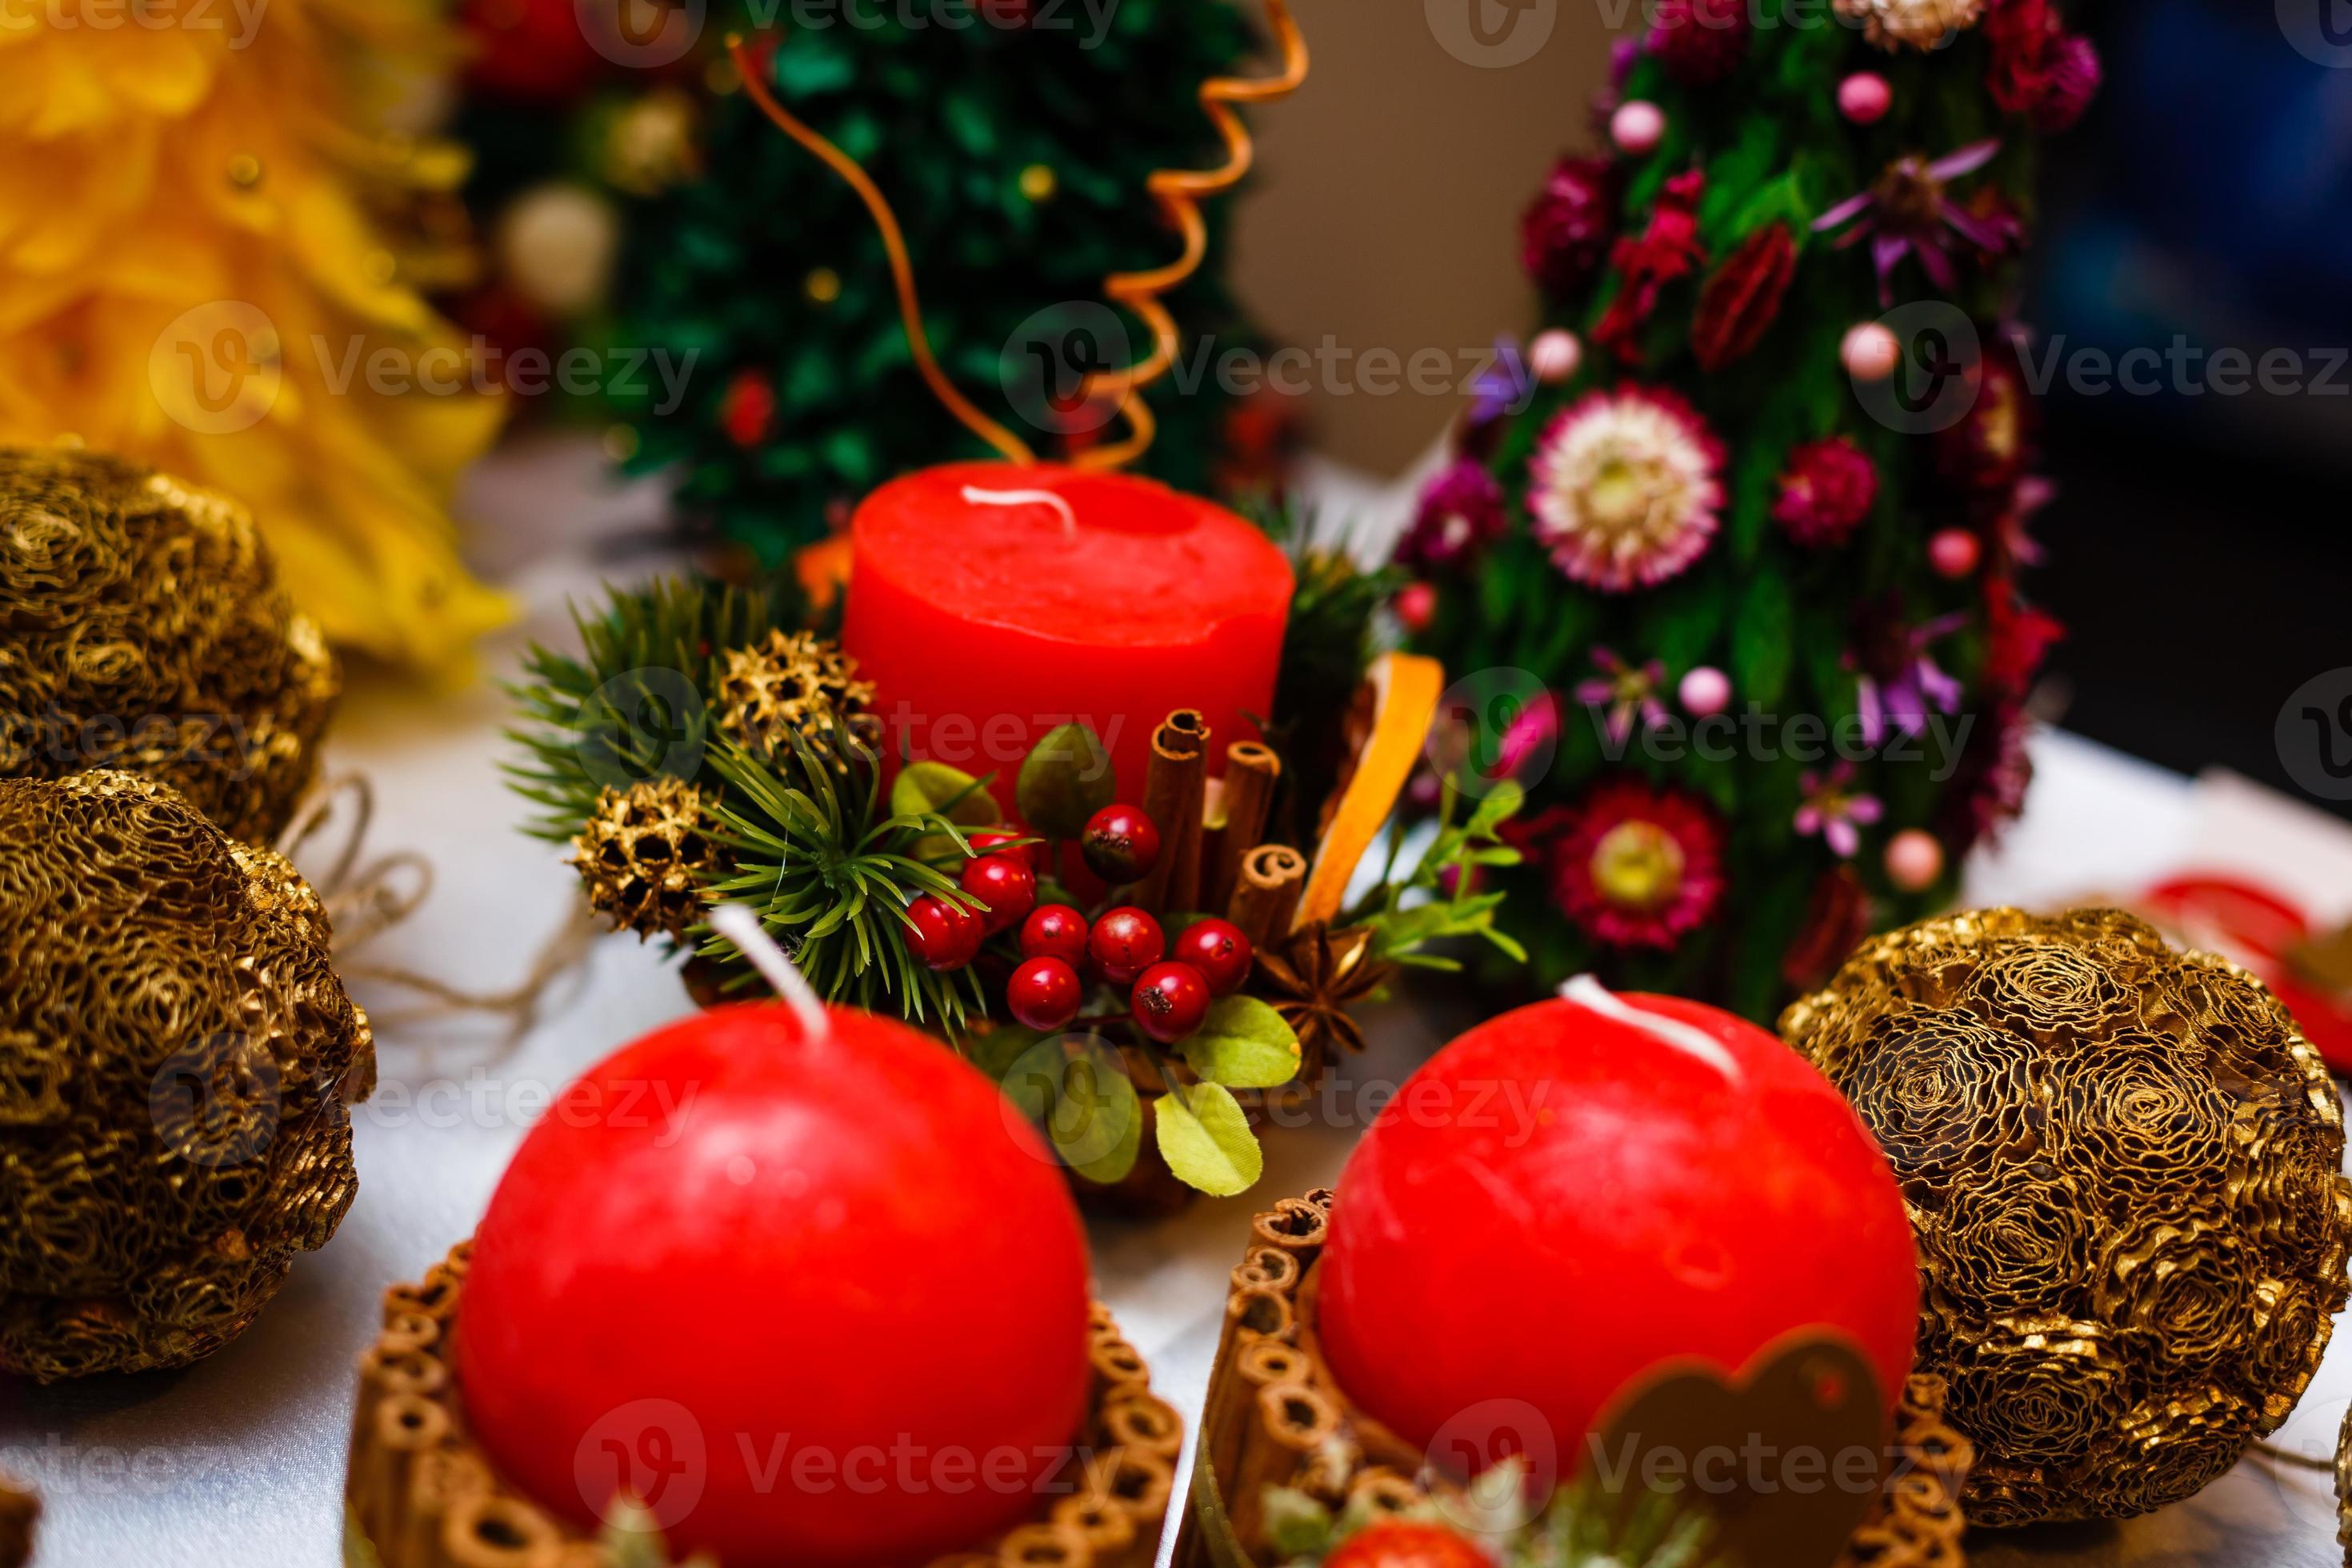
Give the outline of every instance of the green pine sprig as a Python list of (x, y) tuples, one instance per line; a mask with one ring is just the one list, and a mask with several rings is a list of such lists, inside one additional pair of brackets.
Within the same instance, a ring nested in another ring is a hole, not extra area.
[[(796, 731), (787, 736), (792, 755), (765, 763), (724, 734), (714, 739), (709, 766), (726, 786), (712, 837), (734, 851), (735, 875), (710, 889), (716, 897), (751, 904), (821, 996), (875, 1011), (891, 1004), (918, 1023), (930, 1018), (959, 1030), (971, 1012), (985, 1012), (985, 998), (971, 969), (935, 973), (916, 959), (902, 936), (908, 904), (926, 892), (979, 911), (982, 908), (941, 870), (917, 854), (922, 840), (943, 836), (960, 860), (971, 847), (946, 810), (879, 814), (879, 770), (871, 753), (816, 744)], [(742, 957), (726, 938), (712, 933), (698, 952), (722, 963), (740, 964)]]
[[(686, 577), (613, 592), (595, 614), (572, 613), (583, 650), (576, 656), (533, 646), (520, 680), (508, 684), (521, 716), (507, 731), (524, 754), (504, 768), (516, 792), (540, 808), (528, 831), (552, 842), (568, 842), (582, 830), (604, 789), (666, 775), (696, 784), (710, 805), (713, 842), (731, 851), (732, 870), (708, 889), (714, 899), (750, 901), (824, 998), (958, 1028), (982, 1003), (974, 976), (934, 973), (915, 958), (905, 941), (908, 906), (924, 892), (975, 906), (919, 848), (924, 840), (966, 852), (951, 799), (929, 811), (892, 811), (879, 799), (879, 755), (851, 737), (821, 745), (796, 732), (776, 755), (755, 757), (714, 724), (721, 655), (802, 622), (800, 595), (786, 582), (751, 591)], [(697, 953), (722, 966), (725, 986), (751, 986), (755, 976), (730, 942), (698, 930)]]

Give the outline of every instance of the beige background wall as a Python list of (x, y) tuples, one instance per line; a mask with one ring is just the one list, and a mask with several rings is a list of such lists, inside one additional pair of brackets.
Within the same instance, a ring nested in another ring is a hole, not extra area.
[[(1506, 35), (1505, 0), (1293, 0), (1313, 58), (1313, 75), (1298, 95), (1255, 111), (1261, 157), (1259, 179), (1237, 215), (1234, 265), (1241, 293), (1276, 340), (1312, 348), (1331, 336), (1345, 349), (1474, 351), (1530, 321), (1534, 300), (1518, 265), (1517, 217), (1553, 157), (1589, 142), (1587, 102), (1606, 74), (1607, 41), (1600, 0), (1520, 0), (1519, 34)], [(1319, 384), (1308, 401), (1315, 445), (1334, 456), (1387, 475), (1404, 468), (1429, 445), (1459, 405), (1454, 396), (1339, 395)], [(1441, 26), (1463, 42), (1470, 5), (1484, 6), (1488, 36), (1513, 38), (1485, 58), (1507, 59), (1549, 21), (1549, 37), (1523, 62), (1480, 68), (1456, 58), (1438, 38)]]

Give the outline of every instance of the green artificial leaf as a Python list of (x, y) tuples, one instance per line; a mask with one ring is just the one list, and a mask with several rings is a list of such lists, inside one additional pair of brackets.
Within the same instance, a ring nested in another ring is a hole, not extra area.
[(1301, 1047), (1295, 1031), (1269, 1004), (1254, 997), (1234, 994), (1213, 1005), (1199, 1031), (1181, 1043), (1180, 1053), (1203, 1080), (1233, 1088), (1265, 1089), (1279, 1087), (1294, 1079), (1301, 1063)]
[(971, 1038), (964, 1050), (968, 1059), (1011, 1097), (1010, 1080), (1026, 1055), (1047, 1037), (1038, 1032), (1018, 1025), (1003, 1025)]
[(1219, 1084), (1202, 1083), (1161, 1097), (1155, 1102), (1157, 1146), (1173, 1174), (1189, 1185), (1213, 1196), (1234, 1196), (1250, 1189), (1263, 1173), (1264, 1154), (1240, 1105), (1229, 1089)]
[(1108, 753), (1094, 731), (1084, 723), (1069, 722), (1056, 727), (1037, 742), (1023, 763), (1016, 784), (1016, 806), (1022, 820), (1036, 832), (1053, 840), (1075, 840), (1080, 837), (1088, 819), (1112, 802), (1116, 784)]
[(1003, 821), (1001, 808), (978, 779), (951, 765), (936, 762), (914, 762), (902, 768), (892, 785), (890, 805), (894, 816), (937, 813), (958, 826), (991, 826)]
[(1785, 693), (1793, 664), (1795, 611), (1790, 584), (1780, 570), (1768, 562), (1756, 570), (1742, 598), (1733, 628), (1732, 675), (1734, 689), (1743, 700), (1769, 710), (1780, 702)]
[[(1003, 822), (1002, 809), (981, 780), (949, 764), (936, 762), (913, 762), (901, 768), (889, 792), (892, 816), (938, 816), (959, 827), (989, 827)], [(930, 833), (917, 840), (909, 851), (910, 858), (929, 862), (956, 853), (959, 847), (951, 835)]]
[(1109, 1049), (1097, 1043), (1072, 1058), (1063, 1071), (1059, 1096), (1045, 1123), (1051, 1143), (1073, 1173), (1104, 1186), (1118, 1182), (1133, 1169), (1139, 1153), (1143, 1119), (1140, 1100), (1128, 1074)]
[(804, 30), (794, 40), (792, 47), (775, 52), (773, 76), (785, 99), (797, 100), (846, 87), (856, 78), (856, 59), (845, 47)]

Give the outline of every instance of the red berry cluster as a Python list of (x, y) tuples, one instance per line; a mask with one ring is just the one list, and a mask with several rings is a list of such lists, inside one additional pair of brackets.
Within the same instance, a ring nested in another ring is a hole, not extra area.
[[(1025, 849), (995, 847), (1014, 838), (1008, 833), (973, 834), (974, 855), (961, 869), (960, 886), (978, 910), (933, 895), (920, 895), (908, 907), (908, 945), (933, 970), (957, 970), (973, 962), (986, 940), (1018, 926), (1019, 962), (1006, 987), (1006, 1007), (1022, 1025), (1047, 1033), (1066, 1027), (1079, 1015), (1088, 977), (1128, 994), (1129, 1016), (1145, 1037), (1160, 1044), (1177, 1044), (1201, 1028), (1213, 999), (1233, 994), (1247, 980), (1255, 956), (1248, 937), (1228, 921), (1213, 918), (1195, 922), (1178, 935), (1172, 953), (1160, 920), (1131, 904), (1114, 907), (1090, 920), (1076, 906), (1038, 903), (1037, 870)], [(1148, 815), (1132, 805), (1112, 805), (1089, 819), (1079, 844), (1088, 869), (1115, 888), (1149, 877), (1160, 852), (1160, 834)]]

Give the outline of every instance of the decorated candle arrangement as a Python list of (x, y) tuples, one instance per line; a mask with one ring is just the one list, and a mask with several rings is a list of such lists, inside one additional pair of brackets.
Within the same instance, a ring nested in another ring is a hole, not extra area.
[[(1675, 998), (1618, 997), (1580, 981), (1569, 996), (1510, 1012), (1462, 1036), (1408, 1079), (1353, 1153), (1340, 1181), (1320, 1282), (1321, 1334), (1334, 1376), (1364, 1408), (1407, 1441), (1425, 1445), (1453, 1415), (1486, 1399), (1523, 1400), (1543, 1414), (1562, 1453), (1577, 1448), (1620, 1390), (1663, 1362), (1688, 1358), (1733, 1374), (1789, 1333), (1827, 1329), (1850, 1337), (1863, 1352), (1889, 1410), (1910, 1369), (1917, 1301), (1908, 1221), (1885, 1160), (1832, 1085), (1768, 1033), (1725, 1012)], [(1465, 1289), (1465, 1279), (1508, 1279), (1507, 1289)]]
[[(718, 1009), (655, 1032), (591, 1068), (526, 1139), (494, 1194), (475, 1242), (425, 1290), (393, 1293), (385, 1338), (363, 1363), (362, 1409), (351, 1478), (355, 1520), (390, 1568), (427, 1561), (404, 1552), (436, 1512), (450, 1516), (443, 1540), (494, 1531), (527, 1549), (590, 1540), (600, 1526), (657, 1529), (677, 1556), (705, 1551), (729, 1568), (919, 1563), (977, 1549), (1015, 1562), (1068, 1519), (1102, 1531), (1102, 1564), (1148, 1562), (1179, 1433), (1173, 1413), (1150, 1395), (1141, 1365), (1087, 1298), (1085, 1237), (1049, 1154), (982, 1075), (904, 1025), (803, 1001)], [(446, 1475), (483, 1475), (453, 1496)], [(953, 1484), (952, 1463), (986, 1484)]]
[(1249, 716), (1271, 714), (1294, 579), (1289, 563), (1261, 530), (1222, 508), (1146, 479), (1047, 466), (968, 464), (929, 468), (883, 486), (858, 509), (841, 643), (876, 689), (886, 756), (941, 761), (976, 773), (1011, 766), (1059, 723), (1086, 722), (1107, 743), (1115, 776), (1130, 799), (1140, 794), (1153, 728), (1173, 709), (1198, 709), (1217, 736), (1249, 739)]

